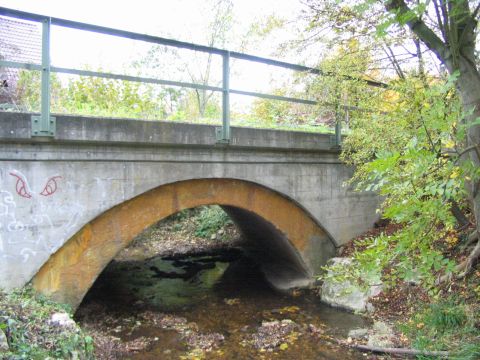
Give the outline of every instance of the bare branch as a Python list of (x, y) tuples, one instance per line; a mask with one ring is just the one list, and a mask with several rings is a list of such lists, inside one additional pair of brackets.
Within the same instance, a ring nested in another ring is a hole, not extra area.
[(476, 7), (472, 13), (472, 18), (475, 19), (476, 19), (477, 15), (478, 16), (480, 9), (480, 2), (479, 2)]
[(442, 19), (440, 15), (439, 8), (438, 0), (433, 0), (434, 8), (436, 14), (438, 25), (439, 28), (445, 41), (447, 40), (446, 34), (445, 31), (445, 27), (444, 27)]
[[(429, 49), (433, 51), (442, 62), (445, 62), (450, 56), (449, 50), (445, 43), (436, 35), (434, 31), (425, 24), (418, 16), (414, 16), (412, 19), (407, 21), (408, 26), (426, 45)], [(410, 16), (412, 10), (407, 5), (404, 0), (388, 0), (385, 6), (387, 10), (396, 13), (398, 15)]]
[(401, 79), (405, 79), (405, 76), (398, 61), (397, 60), (392, 50), (389, 46), (385, 44), (382, 48), (391, 64), (394, 68), (397, 74)]

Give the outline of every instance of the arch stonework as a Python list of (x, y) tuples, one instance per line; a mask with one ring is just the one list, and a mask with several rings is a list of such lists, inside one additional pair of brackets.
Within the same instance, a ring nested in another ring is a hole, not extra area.
[(249, 213), (271, 225), (284, 238), (308, 276), (312, 276), (335, 252), (335, 247), (329, 236), (313, 219), (309, 214), (292, 200), (274, 191), (254, 183), (241, 180), (216, 178), (189, 180), (163, 185), (135, 197), (108, 210), (84, 226), (54, 254), (49, 259), (33, 278), (32, 282), (35, 289), (57, 301), (70, 304), (74, 309), (79, 305), (88, 290), (107, 264), (142, 231), (162, 219), (182, 210), (203, 205), (217, 204), (228, 209), (238, 209), (243, 218)]

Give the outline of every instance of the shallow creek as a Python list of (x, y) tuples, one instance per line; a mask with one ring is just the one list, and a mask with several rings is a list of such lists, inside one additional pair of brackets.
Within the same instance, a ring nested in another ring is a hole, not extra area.
[(318, 296), (304, 291), (285, 294), (273, 290), (264, 279), (256, 266), (237, 249), (229, 249), (207, 254), (169, 257), (155, 257), (148, 260), (112, 262), (101, 275), (87, 295), (77, 314), (77, 319), (83, 325), (100, 324), (102, 331), (128, 342), (142, 338), (149, 344), (135, 349), (134, 345), (126, 358), (133, 359), (253, 359), (360, 359), (365, 357), (361, 354), (337, 345), (331, 338), (344, 338), (350, 329), (366, 326), (363, 318), (320, 304)]

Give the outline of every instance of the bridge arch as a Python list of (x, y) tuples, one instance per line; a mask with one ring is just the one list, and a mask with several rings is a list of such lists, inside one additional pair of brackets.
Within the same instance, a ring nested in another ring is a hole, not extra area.
[(268, 279), (277, 287), (284, 288), (306, 284), (327, 260), (335, 254), (335, 246), (331, 238), (309, 213), (293, 200), (277, 192), (256, 183), (243, 180), (211, 178), (187, 180), (162, 185), (135, 197), (108, 210), (85, 225), (55, 253), (49, 259), (32, 279), (34, 289), (60, 302), (68, 303), (75, 309), (108, 263), (142, 231), (162, 219), (182, 210), (204, 205), (220, 205), (231, 217), (251, 244), (261, 244), (257, 253), (259, 261), (263, 266)]

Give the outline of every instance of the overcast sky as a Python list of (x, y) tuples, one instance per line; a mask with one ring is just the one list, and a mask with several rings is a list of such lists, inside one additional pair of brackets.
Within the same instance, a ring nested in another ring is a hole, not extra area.
[[(172, 35), (176, 37), (185, 39), (192, 36), (199, 36), (195, 32), (199, 25), (209, 20), (201, 9), (205, 9), (206, 0), (137, 0), (133, 1), (97, 0), (68, 1), (64, 0), (0, 0), (1, 6), (73, 20), (120, 28), (133, 31), (151, 33), (161, 36)], [(260, 19), (264, 16), (274, 12), (280, 16), (290, 17), (301, 8), (300, 0), (234, 0), (234, 11), (238, 19), (245, 21), (255, 18)]]
[[(116, 28), (192, 42), (205, 43), (205, 27), (211, 20), (213, 16), (210, 12), (209, 5), (214, 1), (198, 0), (137, 0), (133, 1), (95, 0), (70, 1), (62, 0), (0, 0), (0, 6), (83, 22)], [(247, 26), (255, 21), (260, 21), (273, 14), (283, 19), (294, 20), (300, 12), (302, 6), (300, 0), (234, 0), (235, 32), (239, 34), (245, 31)], [(267, 55), (270, 50), (263, 47), (251, 50), (261, 55)]]

